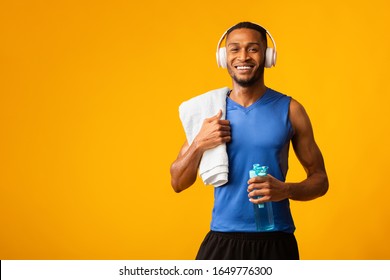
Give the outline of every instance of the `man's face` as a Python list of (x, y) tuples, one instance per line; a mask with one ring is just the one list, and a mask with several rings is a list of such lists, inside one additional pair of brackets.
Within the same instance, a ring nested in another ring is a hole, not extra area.
[(253, 85), (263, 76), (265, 59), (264, 60), (265, 48), (265, 43), (258, 31), (251, 29), (242, 28), (234, 30), (228, 35), (226, 43), (227, 59), (227, 68), (230, 75), (237, 84), (244, 87), (248, 87)]

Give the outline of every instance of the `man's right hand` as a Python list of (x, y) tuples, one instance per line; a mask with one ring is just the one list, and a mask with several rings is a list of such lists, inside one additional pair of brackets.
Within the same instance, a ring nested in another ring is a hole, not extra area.
[(220, 111), (214, 116), (209, 118), (204, 119), (201, 129), (198, 134), (195, 138), (193, 142), (201, 151), (205, 151), (213, 148), (221, 144), (226, 143), (231, 141), (231, 133), (230, 122), (227, 120), (221, 120), (222, 114), (222, 110), (218, 110)]

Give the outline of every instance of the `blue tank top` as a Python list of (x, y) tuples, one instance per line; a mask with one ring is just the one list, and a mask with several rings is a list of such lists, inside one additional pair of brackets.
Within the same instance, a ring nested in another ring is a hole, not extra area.
[[(285, 181), (288, 168), (288, 158), (289, 146), (293, 131), (289, 118), (289, 106), (291, 98), (271, 89), (267, 89), (264, 95), (248, 107), (244, 107), (227, 97), (226, 104), (226, 118), (230, 121), (231, 127), (232, 141), (226, 145), (229, 161), (229, 172), (228, 183), (214, 190), (214, 207), (212, 213), (211, 230), (226, 232), (256, 232), (253, 204), (248, 200), (247, 183), (249, 179), (249, 172), (255, 163), (269, 166), (268, 173), (281, 181)], [(290, 209), (289, 200), (287, 199), (277, 202), (272, 202), (275, 226), (274, 231), (294, 232), (295, 228)]]

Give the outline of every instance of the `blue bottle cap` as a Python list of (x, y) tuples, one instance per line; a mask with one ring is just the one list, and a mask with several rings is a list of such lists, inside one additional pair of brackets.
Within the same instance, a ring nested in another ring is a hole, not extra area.
[(265, 176), (269, 173), (268, 172), (269, 167), (267, 166), (260, 166), (260, 164), (254, 164), (253, 166), (253, 170), (254, 170), (257, 176)]

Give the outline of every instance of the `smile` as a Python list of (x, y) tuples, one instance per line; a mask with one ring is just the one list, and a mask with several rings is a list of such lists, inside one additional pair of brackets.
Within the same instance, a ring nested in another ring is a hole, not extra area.
[(246, 66), (236, 66), (234, 67), (238, 70), (249, 70), (253, 68), (253, 66), (249, 66), (245, 65)]

